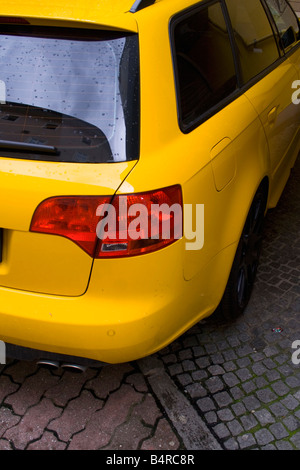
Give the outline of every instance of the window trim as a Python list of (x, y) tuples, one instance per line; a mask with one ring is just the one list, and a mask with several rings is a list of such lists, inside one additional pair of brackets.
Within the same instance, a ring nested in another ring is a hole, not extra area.
[[(169, 25), (169, 33), (173, 70), (177, 109), (177, 117), (179, 128), (183, 134), (188, 134), (197, 128), (214, 115), (219, 112), (242, 95), (249, 89), (269, 74), (283, 62), (300, 47), (300, 40), (288, 51), (283, 51), (278, 43), (277, 27), (267, 5), (265, 4), (265, 0), (260, 0), (271, 27), (278, 51), (278, 59), (268, 66), (258, 74), (249, 80), (245, 82), (242, 79), (241, 71), (236, 42), (234, 38), (234, 34), (228, 10), (226, 5), (225, 0), (205, 0), (189, 7), (177, 13), (170, 18)], [(216, 105), (212, 106), (209, 110), (203, 113), (191, 123), (187, 125), (183, 123), (181, 115), (180, 102), (180, 94), (177, 65), (176, 56), (174, 31), (177, 24), (192, 14), (216, 3), (220, 3), (228, 31), (231, 45), (237, 80), (237, 89), (227, 97), (222, 100)], [(300, 22), (288, 1), (287, 3), (292, 10), (296, 17), (300, 28)]]
[[(226, 106), (240, 95), (240, 76), (237, 71), (239, 67), (236, 54), (234, 54), (234, 39), (228, 25), (227, 17), (223, 0), (208, 0), (196, 4), (177, 13), (170, 19), (169, 26), (169, 30), (171, 49), (173, 68), (173, 73), (175, 81), (175, 87), (177, 107), (177, 114), (179, 127), (183, 134), (187, 134), (194, 130), (207, 120)], [(175, 36), (174, 32), (177, 25), (189, 16), (217, 3), (220, 4), (228, 32), (229, 39), (230, 43), (237, 82), (237, 89), (234, 91), (227, 97), (223, 99), (218, 103), (210, 108), (193, 121), (187, 125), (183, 122), (180, 103), (180, 96), (179, 81), (175, 45)]]
[[(269, 65), (256, 75), (249, 79), (244, 81), (242, 74), (242, 71), (240, 77), (241, 89), (243, 92), (248, 89), (260, 80), (274, 69), (279, 63), (280, 59), (284, 58), (284, 54), (280, 47), (276, 33), (277, 29), (274, 23), (273, 18), (264, 0), (257, 0), (260, 2), (269, 23), (274, 39), (277, 49), (278, 57), (273, 63)], [(231, 21), (230, 15), (227, 7), (226, 0), (221, 0), (224, 4), (227, 14), (228, 28), (232, 31), (233, 38), (235, 45), (234, 52), (237, 57), (237, 61), (240, 62), (239, 57), (238, 49), (235, 38), (234, 31)], [(250, 84), (250, 86), (246, 85)]]
[[(287, 57), (289, 57), (296, 49), (300, 47), (300, 36), (297, 42), (286, 49), (285, 50), (281, 43), (280, 33), (274, 18), (266, 1), (267, 0), (261, 0), (261, 2), (269, 18), (270, 23), (272, 24), (275, 31), (274, 34), (276, 38), (276, 42), (278, 43), (278, 47), (280, 52), (280, 55)], [(300, 22), (294, 10), (290, 4), (288, 0), (285, 0), (292, 13), (296, 19), (299, 29), (299, 37), (300, 35)]]
[(268, 6), (265, 0), (260, 0), (263, 8), (267, 17), (273, 33), (276, 43), (279, 57), (283, 57), (285, 54), (284, 50), (281, 48), (280, 41), (279, 31), (278, 30), (276, 24)]

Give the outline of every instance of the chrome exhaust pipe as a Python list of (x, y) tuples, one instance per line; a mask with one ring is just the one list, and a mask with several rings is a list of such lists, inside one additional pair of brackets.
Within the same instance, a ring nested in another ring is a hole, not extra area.
[(41, 359), (37, 361), (37, 365), (39, 366), (46, 367), (50, 369), (57, 369), (61, 367), (61, 368), (70, 370), (74, 372), (85, 372), (87, 369), (87, 367), (79, 364), (74, 363), (70, 363), (64, 362), (66, 363), (61, 363), (57, 361), (48, 359)]
[(87, 369), (87, 367), (79, 364), (71, 363), (63, 363), (62, 362), (61, 367), (65, 369), (72, 370), (74, 372), (82, 372), (82, 373), (86, 371)]
[(57, 361), (50, 360), (44, 359), (39, 359), (41, 360), (37, 361), (37, 365), (47, 367), (53, 369), (58, 369), (60, 365), (61, 364)]

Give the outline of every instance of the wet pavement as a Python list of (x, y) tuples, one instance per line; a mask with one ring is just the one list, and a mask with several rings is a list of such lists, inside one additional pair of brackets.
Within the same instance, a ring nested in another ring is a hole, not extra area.
[(39, 367), (34, 362), (10, 361), (0, 367), (0, 450), (97, 450), (130, 450), (175, 451), (211, 449), (227, 450), (248, 449), (300, 450), (300, 369), (298, 348), (292, 349), (293, 342), (300, 338), (300, 157), (296, 165), (278, 207), (268, 213), (260, 267), (253, 295), (244, 315), (234, 323), (223, 323), (214, 316), (196, 325), (175, 342), (157, 354), (139, 361), (97, 369), (91, 368), (80, 374), (61, 369), (51, 370)]

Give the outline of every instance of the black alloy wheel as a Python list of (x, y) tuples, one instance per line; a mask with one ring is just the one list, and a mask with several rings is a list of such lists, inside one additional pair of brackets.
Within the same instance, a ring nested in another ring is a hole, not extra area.
[(232, 320), (242, 314), (248, 303), (252, 292), (256, 276), (262, 244), (264, 221), (267, 197), (264, 187), (260, 187), (257, 192), (254, 198), (246, 220), (238, 246), (224, 295), (220, 305), (220, 309), (223, 317), (228, 320)]

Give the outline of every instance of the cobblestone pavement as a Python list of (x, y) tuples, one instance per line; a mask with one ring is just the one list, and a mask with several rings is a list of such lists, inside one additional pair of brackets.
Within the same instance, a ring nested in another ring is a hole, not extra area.
[(168, 347), (146, 360), (96, 369), (91, 368), (79, 375), (62, 369), (50, 371), (31, 362), (11, 361), (0, 369), (0, 450), (20, 449), (59, 450), (69, 449), (150, 450), (186, 450), (207, 448), (234, 449), (300, 449), (300, 365), (292, 363), (292, 342), (300, 339), (300, 158), (296, 166), (277, 208), (268, 213), (262, 258), (253, 296), (243, 317), (231, 324), (222, 323), (213, 316), (197, 325)]

